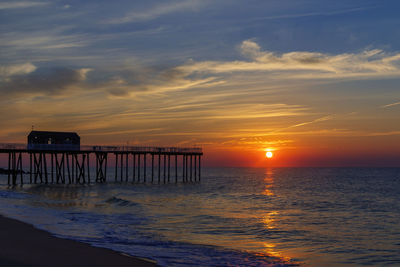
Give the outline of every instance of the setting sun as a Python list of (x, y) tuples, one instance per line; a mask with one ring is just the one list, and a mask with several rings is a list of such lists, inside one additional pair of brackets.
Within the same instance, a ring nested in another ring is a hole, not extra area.
[(273, 157), (273, 153), (271, 151), (267, 151), (269, 152), (266, 152), (266, 157), (268, 158), (272, 158)]

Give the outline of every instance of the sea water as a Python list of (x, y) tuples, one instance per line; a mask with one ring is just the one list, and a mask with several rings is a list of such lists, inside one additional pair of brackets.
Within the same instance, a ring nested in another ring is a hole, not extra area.
[(111, 249), (132, 255), (153, 259), (161, 266), (289, 266), (293, 265), (320, 266), (355, 266), (359, 265), (390, 266), (400, 266), (400, 168), (203, 168), (201, 182), (193, 183), (147, 184), (115, 183), (84, 185), (48, 185), (42, 184), (7, 187), (7, 175), (0, 175), (0, 214), (30, 223), (59, 237), (72, 239)]

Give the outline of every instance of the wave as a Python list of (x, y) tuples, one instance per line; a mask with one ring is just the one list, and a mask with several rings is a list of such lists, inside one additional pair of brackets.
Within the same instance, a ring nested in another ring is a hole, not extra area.
[(116, 206), (127, 207), (138, 206), (139, 204), (132, 201), (121, 198), (119, 198), (114, 196), (104, 201), (107, 203), (112, 204), (118, 205)]

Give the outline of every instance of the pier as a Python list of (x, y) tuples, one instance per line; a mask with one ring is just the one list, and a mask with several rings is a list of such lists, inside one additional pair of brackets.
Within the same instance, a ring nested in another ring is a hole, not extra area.
[[(70, 146), (60, 145), (47, 145), (47, 144), (31, 146), (24, 144), (0, 144), (0, 153), (8, 156), (7, 172), (9, 185), (14, 185), (27, 183), (32, 184), (84, 184), (114, 182), (149, 183), (181, 183), (197, 182), (201, 181), (201, 165), (202, 149), (197, 147), (188, 148), (174, 147), (150, 147), (128, 146), (80, 146), (76, 149), (70, 149)], [(115, 169), (113, 174), (106, 172), (111, 160)], [(28, 166), (28, 170), (24, 171), (23, 166)]]

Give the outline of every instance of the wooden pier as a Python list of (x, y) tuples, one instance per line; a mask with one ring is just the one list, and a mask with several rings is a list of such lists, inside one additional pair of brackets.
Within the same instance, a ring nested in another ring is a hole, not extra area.
[[(62, 146), (37, 146), (33, 149), (28, 149), (26, 145), (6, 144), (0, 144), (0, 154), (8, 154), (8, 185), (14, 185), (27, 183), (34, 184), (39, 183), (50, 184), (83, 184), (112, 182), (153, 183), (199, 182), (201, 178), (201, 158), (203, 154), (201, 148), (155, 147), (111, 146), (82, 146), (77, 150), (67, 150)], [(114, 174), (107, 173), (107, 168), (110, 164), (109, 160), (114, 160)], [(23, 166), (29, 165), (29, 170), (24, 171)], [(95, 167), (94, 174), (89, 172)]]

